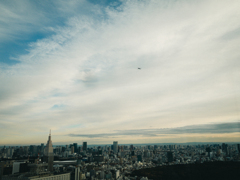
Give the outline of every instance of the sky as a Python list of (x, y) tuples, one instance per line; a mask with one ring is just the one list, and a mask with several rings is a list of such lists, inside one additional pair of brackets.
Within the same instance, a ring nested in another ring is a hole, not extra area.
[(0, 145), (9, 145), (20, 144), (24, 145), (46, 143), (51, 128), (53, 144), (67, 144), (75, 142), (81, 144), (84, 140), (91, 144), (110, 144), (117, 140), (119, 144), (193, 142), (239, 142), (240, 130), (240, 6), (240, 0), (223, 1), (213, 0), (107, 0), (100, 1), (94, 0), (57, 0), (38, 0), (34, 1), (26, 0), (0, 0)]

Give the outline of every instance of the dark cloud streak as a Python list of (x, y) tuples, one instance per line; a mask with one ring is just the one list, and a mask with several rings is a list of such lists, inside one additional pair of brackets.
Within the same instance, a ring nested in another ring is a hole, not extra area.
[(145, 136), (149, 137), (158, 136), (162, 136), (165, 134), (190, 134), (194, 133), (201, 134), (210, 134), (227, 133), (231, 133), (240, 132), (240, 123), (238, 122), (230, 122), (232, 123), (213, 124), (195, 125), (191, 126), (187, 126), (175, 128), (157, 129), (147, 129), (127, 130), (117, 130), (117, 131), (113, 133), (97, 134), (68, 134), (68, 136), (75, 137), (82, 137), (93, 138), (102, 137), (131, 136)]

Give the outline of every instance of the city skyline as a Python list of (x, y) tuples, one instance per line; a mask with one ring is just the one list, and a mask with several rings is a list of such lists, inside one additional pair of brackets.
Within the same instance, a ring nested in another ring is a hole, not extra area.
[[(166, 179), (176, 179), (177, 175), (181, 179), (186, 179), (186, 176), (193, 178), (201, 176), (201, 179), (212, 179), (213, 176), (217, 179), (236, 179), (239, 175), (238, 169), (240, 156), (240, 144), (235, 143), (233, 144), (225, 143), (185, 145), (181, 144), (176, 144), (158, 145), (160, 144), (138, 146), (134, 145), (119, 145), (117, 141), (113, 141), (111, 145), (87, 147), (87, 142), (84, 142), (80, 148), (77, 143), (61, 146), (53, 147), (53, 143), (51, 137), (51, 130), (45, 147), (43, 143), (37, 146), (0, 147), (0, 179), (6, 180), (11, 179), (40, 179), (45, 180), (54, 179), (59, 180), (63, 179), (68, 180), (98, 180), (109, 179), (122, 180), (141, 179), (139, 180), (157, 179), (168, 176)], [(193, 167), (197, 168), (197, 173), (188, 174), (192, 171)], [(174, 169), (179, 171), (180, 173), (174, 175)], [(161, 169), (171, 167), (171, 171)], [(218, 173), (220, 168), (222, 174)], [(183, 171), (186, 175), (183, 176)]]
[(207, 142), (239, 142), (240, 132), (240, 53), (238, 49), (240, 41), (240, 22), (239, 1), (221, 2), (214, 0), (193, 1), (135, 0), (106, 0), (101, 2), (94, 0), (68, 1), (32, 1), (26, 0), (20, 1), (0, 1), (0, 146), (19, 144), (38, 144), (46, 142), (46, 135), (51, 128), (54, 144), (62, 145), (67, 143), (108, 144), (116, 140), (120, 144)]
[[(49, 145), (53, 147), (64, 146), (74, 146), (76, 150), (76, 147), (80, 147), (84, 150), (88, 149), (86, 148), (88, 147), (105, 146), (113, 146), (113, 151), (117, 151), (118, 147), (124, 145), (132, 146), (133, 145), (137, 146), (156, 145), (192, 145), (211, 144), (219, 144), (227, 142), (227, 143), (232, 144), (240, 143), (239, 139), (236, 140), (238, 141), (203, 141), (199, 142), (195, 141), (183, 142), (177, 141), (179, 142), (168, 142), (170, 141), (162, 142), (152, 142), (148, 141), (144, 143), (145, 142), (128, 143), (130, 142), (126, 143), (122, 142), (123, 143), (118, 144), (118, 141), (114, 140), (113, 142), (109, 142), (97, 143), (90, 143), (82, 141), (81, 142), (77, 141), (61, 142), (57, 142), (54, 144), (52, 144), (51, 139), (51, 130), (50, 130), (48, 142), (47, 142), (46, 146), (44, 142), (39, 143), (35, 142), (31, 143), (20, 144), (14, 143), (16, 144), (7, 144), (1, 145), (0, 143), (0, 147), (8, 147), (27, 146), (34, 146), (48, 147), (49, 141), (51, 145)], [(202, 129), (198, 129), (199, 132)], [(118, 145), (113, 145), (115, 144), (117, 144)], [(82, 142), (82, 146), (81, 144)]]

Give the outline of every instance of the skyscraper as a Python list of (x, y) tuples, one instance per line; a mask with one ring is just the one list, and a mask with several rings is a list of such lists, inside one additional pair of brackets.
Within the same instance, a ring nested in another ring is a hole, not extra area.
[(74, 152), (77, 153), (78, 153), (78, 150), (77, 145), (78, 147), (77, 143), (73, 143), (74, 148)]
[(71, 146), (71, 154), (74, 154), (74, 146)]
[(51, 129), (49, 135), (49, 136), (46, 146), (44, 150), (44, 155), (46, 158), (45, 157), (47, 164), (48, 162), (48, 171), (53, 171), (53, 157), (54, 159), (53, 154), (53, 148), (51, 138)]
[(113, 151), (116, 155), (118, 151), (118, 141), (114, 141), (113, 144)]
[(41, 143), (41, 151), (44, 151), (44, 143)]
[(83, 151), (87, 151), (87, 142), (83, 142)]
[(130, 150), (131, 152), (134, 148), (133, 145), (130, 145)]

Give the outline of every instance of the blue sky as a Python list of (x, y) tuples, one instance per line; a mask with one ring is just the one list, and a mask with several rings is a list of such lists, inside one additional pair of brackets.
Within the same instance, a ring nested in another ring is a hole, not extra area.
[[(14, 60), (18, 55), (27, 53), (29, 43), (46, 38), (54, 34), (54, 31), (50, 30), (53, 28), (64, 26), (68, 19), (75, 14), (74, 10), (77, 11), (77, 8), (73, 9), (73, 13), (70, 9), (67, 13), (62, 14), (62, 9), (65, 4), (62, 0), (57, 2), (51, 1), (46, 2), (36, 1), (32, 2), (28, 1), (2, 1), (1, 4), (3, 5), (2, 10), (3, 8), (2, 18), (6, 18), (1, 21), (2, 28), (1, 28), (8, 37), (2, 38), (1, 49), (1, 57), (0, 62), (10, 65), (17, 63), (18, 61)], [(90, 7), (83, 7), (86, 5), (91, 6), (91, 4), (95, 5), (104, 6), (109, 6), (116, 7), (122, 3), (118, 1), (102, 1), (90, 0), (85, 2), (79, 3), (73, 1), (72, 3), (82, 7), (80, 8), (83, 14), (87, 15), (91, 14)], [(34, 17), (27, 20), (23, 19), (29, 15)], [(36, 14), (35, 15), (34, 11), (39, 13)], [(36, 23), (33, 21), (39, 21)], [(20, 10), (18, 4), (21, 9)], [(26, 5), (26, 7), (23, 6)]]
[(104, 143), (108, 144), (118, 139), (119, 143), (151, 143), (207, 141), (239, 141), (240, 99), (240, 64), (238, 47), (240, 43), (239, 1), (234, 0), (230, 3), (216, 0), (192, 1), (137, 0), (99, 1), (95, 0), (65, 1), (31, 1), (27, 0), (17, 1), (2, 1), (0, 3), (0, 134), (1, 138), (0, 145), (9, 144), (33, 144), (45, 142), (49, 129), (52, 129), (53, 141), (60, 143), (88, 141), (89, 144)]

